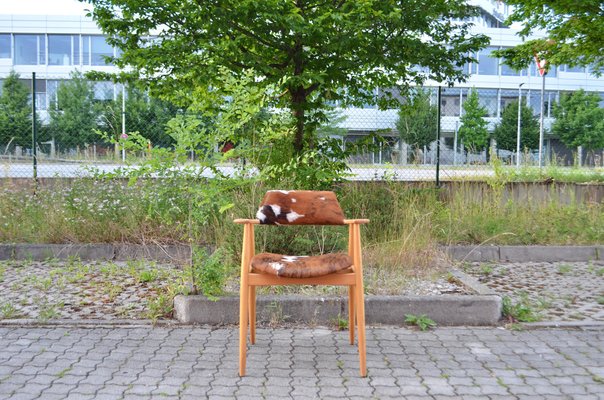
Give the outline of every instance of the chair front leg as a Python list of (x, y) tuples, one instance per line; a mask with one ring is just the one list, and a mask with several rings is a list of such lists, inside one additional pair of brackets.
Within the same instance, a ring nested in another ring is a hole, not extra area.
[(348, 320), (349, 328), (349, 334), (350, 344), (352, 345), (354, 344), (355, 336), (354, 329), (355, 331), (355, 319), (356, 321), (355, 312), (355, 297), (356, 295), (355, 290), (355, 286), (350, 285), (348, 289), (348, 312), (349, 322)]
[(256, 286), (249, 286), (249, 314), (250, 336), (250, 343), (255, 345), (256, 333)]

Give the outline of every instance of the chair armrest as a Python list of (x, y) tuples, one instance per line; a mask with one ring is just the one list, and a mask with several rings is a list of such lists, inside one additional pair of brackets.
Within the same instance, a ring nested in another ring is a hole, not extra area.
[(260, 224), (260, 221), (257, 219), (234, 219), (233, 222), (237, 224)]
[(349, 225), (354, 224), (366, 224), (370, 222), (370, 220), (368, 219), (345, 219), (343, 223)]

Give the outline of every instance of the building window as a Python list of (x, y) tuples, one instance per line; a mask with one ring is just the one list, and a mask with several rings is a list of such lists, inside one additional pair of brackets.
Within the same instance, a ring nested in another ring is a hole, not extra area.
[(110, 82), (95, 82), (94, 85), (94, 100), (106, 101), (114, 99), (114, 85)]
[[(500, 117), (505, 109), (505, 108), (509, 106), (511, 104), (518, 101), (518, 97), (519, 91), (517, 90), (501, 90), (500, 93)], [(526, 91), (522, 92), (521, 93), (523, 97), (526, 95)]]
[(564, 65), (563, 67), (565, 72), (578, 73), (584, 73), (585, 71), (585, 67), (583, 66), (572, 66)]
[(56, 106), (57, 98), (57, 94), (58, 88), (61, 82), (60, 80), (47, 80), (46, 90), (48, 98), (48, 101), (49, 105), (53, 105)]
[(48, 65), (72, 65), (71, 35), (48, 35)]
[(441, 92), (441, 116), (460, 116), (460, 112), (461, 108), (460, 105), (461, 101), (460, 94), (460, 89), (454, 88), (443, 88)]
[(75, 65), (79, 65), (81, 64), (80, 55), (80, 39), (79, 35), (74, 35), (73, 37), (72, 35), (73, 47), (73, 64)]
[(498, 75), (498, 71), (499, 59), (491, 55), (491, 52), (497, 49), (496, 47), (488, 47), (482, 50), (478, 54), (478, 58), (477, 73), (480, 75)]
[(10, 34), (0, 34), (0, 58), (11, 58), (11, 40)]
[[(523, 70), (516, 71), (514, 69), (507, 65), (502, 63), (501, 66), (501, 75), (504, 76), (521, 76), (521, 74), (523, 74)], [(525, 72), (524, 72), (525, 75), (527, 73)]]
[(479, 98), (479, 104), (486, 109), (487, 113), (487, 117), (496, 117), (498, 110), (498, 93), (497, 89), (477, 89), (478, 94)]
[(108, 44), (103, 36), (90, 36), (91, 61), (91, 65), (114, 65), (110, 62), (105, 61), (105, 57), (113, 57), (114, 55), (113, 47)]
[(44, 64), (46, 63), (45, 50), (46, 49), (45, 42), (45, 35), (14, 35), (15, 50), (15, 65), (33, 65)]

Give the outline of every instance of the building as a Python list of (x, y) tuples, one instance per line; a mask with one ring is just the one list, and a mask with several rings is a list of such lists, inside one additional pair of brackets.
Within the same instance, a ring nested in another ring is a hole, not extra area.
[[(110, 72), (115, 71), (115, 67), (106, 63), (105, 56), (118, 55), (117, 50), (108, 45), (100, 30), (90, 18), (83, 16), (0, 15), (0, 81), (13, 69), (27, 80), (33, 71), (37, 74), (36, 103), (43, 119), (54, 97), (60, 80), (69, 78), (69, 73), (76, 69), (83, 72), (94, 70)], [(508, 12), (507, 5), (495, 0), (475, 0), (482, 10), (481, 15), (475, 19), (475, 31), (489, 35), (491, 39), (490, 46), (476, 55), (478, 62), (469, 64), (464, 67), (471, 75), (467, 82), (451, 87), (443, 88), (441, 100), (443, 146), (445, 150), (459, 147), (456, 136), (463, 104), (470, 88), (477, 88), (480, 97), (480, 101), (487, 109), (490, 130), (498, 122), (504, 106), (518, 98), (519, 91), (536, 113), (540, 112), (542, 79), (534, 65), (525, 70), (517, 72), (504, 65), (496, 58), (491, 57), (491, 52), (496, 49), (515, 46), (521, 40), (516, 34), (516, 30), (505, 26), (503, 22)], [(552, 104), (558, 100), (561, 92), (582, 90), (599, 92), (604, 99), (604, 79), (591, 75), (589, 69), (579, 67), (557, 66), (552, 68), (545, 79), (545, 101), (544, 124), (547, 131), (552, 122)], [(378, 110), (374, 108), (351, 108), (341, 111), (346, 118), (339, 126), (349, 131), (346, 140), (352, 141), (368, 132), (394, 129), (397, 116), (396, 110)], [(405, 162), (404, 158), (396, 160), (392, 157), (392, 150), (404, 152), (402, 143), (397, 140), (395, 131), (391, 131), (389, 142), (390, 146), (381, 152), (364, 157), (363, 162), (381, 163), (394, 161)], [(95, 83), (95, 97), (100, 100), (115, 98), (121, 88), (107, 82)], [(547, 137), (548, 149), (558, 145)], [(439, 82), (427, 82), (427, 86), (437, 87)]]

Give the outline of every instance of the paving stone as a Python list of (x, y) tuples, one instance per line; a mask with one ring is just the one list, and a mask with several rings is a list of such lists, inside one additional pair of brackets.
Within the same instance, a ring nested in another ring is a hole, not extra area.
[[(48, 398), (117, 398), (125, 391), (124, 398), (147, 399), (153, 394), (162, 399), (193, 398), (383, 398), (461, 399), (550, 398), (595, 398), (603, 396), (604, 386), (594, 381), (592, 376), (603, 361), (604, 329), (578, 331), (552, 330), (516, 332), (490, 328), (442, 328), (426, 333), (411, 331), (401, 328), (368, 328), (368, 339), (373, 343), (368, 354), (369, 378), (358, 378), (358, 356), (345, 335), (333, 334), (326, 330), (298, 329), (291, 331), (286, 329), (264, 330), (248, 362), (248, 377), (237, 377), (237, 331), (231, 328), (202, 333), (206, 338), (201, 341), (205, 351), (200, 354), (195, 348), (195, 357), (183, 357), (174, 363), (157, 360), (158, 353), (177, 359), (187, 338), (194, 337), (201, 328), (193, 327), (136, 329), (137, 334), (131, 336), (132, 328), (96, 329), (28, 329), (0, 327), (0, 348), (8, 348), (18, 340), (25, 349), (48, 348), (62, 349), (62, 354), (48, 366), (29, 366), (32, 357), (19, 357), (19, 352), (4, 353), (0, 369), (8, 378), (0, 375), (0, 393), (12, 393), (23, 398), (46, 394)], [(70, 353), (68, 349), (80, 340), (99, 339), (89, 353)], [(400, 354), (386, 354), (383, 349), (394, 347), (393, 340), (405, 351)], [(586, 354), (590, 354), (593, 367), (585, 367)], [(295, 355), (286, 355), (295, 345), (300, 343)], [(273, 340), (286, 350), (283, 354), (274, 347)], [(280, 369), (271, 365), (272, 358), (281, 362)], [(66, 368), (72, 368), (60, 378), (59, 374)], [(27, 375), (13, 373), (17, 370), (27, 371)], [(141, 352), (148, 353), (147, 357), (136, 356)], [(213, 346), (205, 346), (215, 339)], [(123, 351), (127, 347), (137, 351)], [(96, 364), (89, 356), (99, 360)]]

